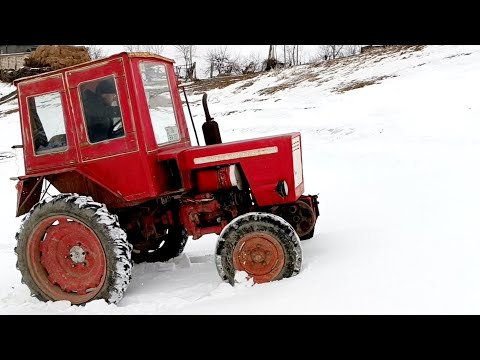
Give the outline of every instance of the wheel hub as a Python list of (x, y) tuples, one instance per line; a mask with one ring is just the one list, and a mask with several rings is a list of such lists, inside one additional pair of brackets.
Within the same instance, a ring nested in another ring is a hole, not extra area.
[(78, 245), (74, 245), (70, 250), (70, 254), (69, 256), (73, 262), (77, 264), (79, 263), (83, 263), (85, 262), (86, 254), (85, 250), (80, 246)]
[(252, 251), (251, 256), (252, 260), (256, 263), (263, 263), (266, 257), (266, 252), (261, 249), (256, 249)]
[(234, 250), (233, 258), (235, 269), (241, 271), (245, 271), (253, 278), (255, 283), (262, 283), (274, 280), (281, 272), (285, 263), (284, 249), (277, 239), (267, 233), (259, 232), (254, 232), (242, 238), (237, 244)]

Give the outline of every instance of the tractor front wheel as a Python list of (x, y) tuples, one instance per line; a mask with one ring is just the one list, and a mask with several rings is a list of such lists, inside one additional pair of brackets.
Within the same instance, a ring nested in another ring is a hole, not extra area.
[(17, 267), (22, 275), (22, 282), (28, 286), (33, 296), (43, 301), (51, 301), (67, 300), (74, 304), (83, 304), (96, 299), (103, 299), (110, 303), (119, 303), (130, 282), (132, 269), (131, 256), (132, 247), (127, 241), (125, 232), (121, 229), (116, 216), (109, 213), (105, 205), (95, 202), (92, 198), (75, 194), (60, 194), (36, 204), (25, 217), (16, 236), (17, 244), (15, 251), (17, 255)]
[(255, 283), (264, 283), (294, 276), (300, 272), (302, 261), (302, 254), (300, 240), (292, 226), (279, 216), (267, 213), (257, 212), (252, 212), (240, 216), (232, 220), (223, 230), (218, 239), (216, 249), (216, 262), (217, 270), (221, 278), (233, 285), (236, 271), (245, 271)]

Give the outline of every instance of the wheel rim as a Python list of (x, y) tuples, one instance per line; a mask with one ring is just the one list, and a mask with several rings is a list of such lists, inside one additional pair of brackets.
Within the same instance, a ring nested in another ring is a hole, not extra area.
[(28, 266), (33, 279), (41, 291), (50, 298), (54, 300), (67, 300), (74, 304), (84, 303), (94, 298), (101, 289), (105, 281), (107, 264), (105, 254), (100, 241), (94, 232), (86, 225), (77, 219), (61, 215), (55, 215), (42, 220), (34, 229), (28, 240), (27, 251)]
[(255, 283), (262, 283), (271, 281), (276, 279), (281, 272), (285, 264), (285, 259), (284, 250), (279, 241), (272, 236), (266, 233), (254, 232), (242, 238), (237, 244), (234, 250), (233, 259), (235, 269), (239, 271), (246, 271), (253, 279)]

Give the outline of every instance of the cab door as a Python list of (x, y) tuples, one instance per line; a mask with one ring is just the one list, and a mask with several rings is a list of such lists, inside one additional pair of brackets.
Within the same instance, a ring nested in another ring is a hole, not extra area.
[[(121, 155), (138, 151), (135, 127), (132, 116), (125, 76), (123, 60), (121, 57), (113, 60), (103, 62), (90, 68), (69, 71), (66, 75), (74, 109), (80, 152), (82, 162), (87, 162), (105, 158), (122, 156)], [(88, 91), (94, 96), (98, 84), (104, 80), (112, 79), (115, 85), (118, 105), (121, 113), (117, 120), (121, 122), (123, 127), (123, 132), (122, 136), (112, 138), (108, 138), (98, 141), (89, 138), (87, 130), (88, 120), (86, 116), (85, 108)]]
[[(140, 201), (150, 196), (149, 178), (145, 163), (139, 151), (138, 143), (124, 68), (123, 58), (115, 58), (94, 64), (88, 67), (67, 71), (66, 76), (71, 98), (77, 134), (81, 164), (80, 171), (98, 186), (103, 189), (107, 189), (118, 197), (114, 201), (97, 192), (95, 196), (113, 206), (120, 206), (117, 199), (121, 198), (125, 201)], [(92, 131), (91, 122), (91, 115), (85, 105), (87, 100), (99, 95), (98, 86), (105, 81), (114, 84), (117, 103), (110, 106), (119, 106), (120, 113), (115, 116), (117, 122), (121, 121), (123, 132), (113, 137), (106, 137), (96, 136), (100, 133)], [(137, 176), (142, 173), (146, 176)]]

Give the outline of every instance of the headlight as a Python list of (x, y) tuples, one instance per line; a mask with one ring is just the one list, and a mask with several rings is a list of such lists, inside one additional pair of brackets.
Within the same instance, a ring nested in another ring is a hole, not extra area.
[(276, 190), (282, 198), (288, 196), (288, 185), (286, 181), (284, 180), (280, 180), (277, 185)]

